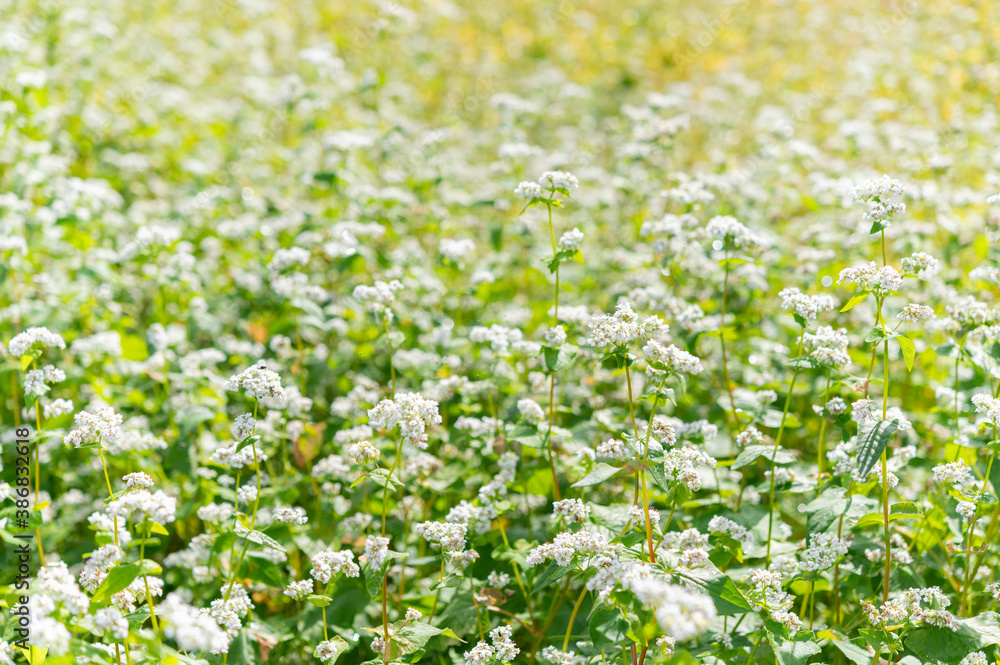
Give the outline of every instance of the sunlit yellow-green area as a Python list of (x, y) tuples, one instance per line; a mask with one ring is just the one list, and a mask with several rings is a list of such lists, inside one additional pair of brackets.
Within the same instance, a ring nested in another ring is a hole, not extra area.
[(1000, 254), (1000, 6), (989, 2), (815, 0), (370, 2), (0, 0), (0, 664), (629, 665), (988, 665), (1000, 662), (1000, 462)]

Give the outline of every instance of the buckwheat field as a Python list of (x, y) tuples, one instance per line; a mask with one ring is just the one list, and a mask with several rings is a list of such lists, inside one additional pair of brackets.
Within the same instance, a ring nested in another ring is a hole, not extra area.
[(497, 664), (982, 665), (1000, 662), (1000, 303), (1000, 8), (988, 2), (822, 0), (373, 2), (41, 0), (0, 5), (0, 665)]

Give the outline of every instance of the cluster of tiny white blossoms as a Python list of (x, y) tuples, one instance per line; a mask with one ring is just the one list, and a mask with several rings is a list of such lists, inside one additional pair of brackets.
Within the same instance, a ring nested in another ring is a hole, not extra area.
[(259, 400), (270, 398), (271, 399), (285, 400), (285, 392), (282, 386), (280, 377), (278, 373), (261, 365), (255, 365), (244, 370), (238, 374), (231, 377), (226, 383), (224, 387), (227, 392), (237, 392), (242, 390), (249, 396)]
[(66, 343), (62, 336), (44, 327), (31, 327), (11, 338), (7, 346), (7, 351), (11, 356), (20, 357), (36, 353), (48, 348), (66, 349)]
[(310, 560), (312, 567), (310, 574), (314, 580), (322, 584), (327, 584), (333, 576), (342, 573), (348, 577), (358, 577), (360, 573), (360, 568), (354, 561), (354, 554), (349, 550), (334, 551), (330, 550), (324, 550), (314, 555)]
[(852, 195), (856, 201), (868, 203), (868, 208), (864, 215), (864, 219), (869, 222), (878, 222), (885, 228), (889, 227), (891, 220), (905, 212), (906, 205), (900, 200), (904, 193), (901, 183), (884, 174), (879, 178), (866, 181), (853, 189)]
[(848, 350), (849, 342), (846, 328), (835, 329), (831, 326), (820, 326), (815, 333), (804, 332), (802, 339), (803, 349), (809, 356), (813, 360), (821, 365), (832, 368), (841, 368), (849, 364), (851, 360)]
[(611, 345), (618, 347), (624, 347), (636, 340), (648, 340), (665, 335), (669, 332), (669, 328), (660, 317), (653, 315), (640, 320), (639, 315), (634, 312), (630, 303), (624, 301), (617, 304), (615, 313), (611, 315), (606, 314), (599, 317), (591, 324), (590, 344), (596, 347), (603, 347)]
[(754, 251), (759, 249), (764, 243), (763, 239), (734, 217), (730, 216), (716, 216), (709, 220), (706, 226), (706, 232), (709, 237), (717, 239), (727, 246), (744, 251)]
[(885, 296), (899, 290), (902, 285), (902, 276), (893, 266), (889, 265), (880, 267), (874, 261), (841, 270), (837, 284), (856, 284), (861, 291), (870, 292), (878, 296)]
[(781, 307), (791, 311), (805, 321), (815, 321), (820, 313), (833, 310), (836, 304), (832, 296), (827, 294), (809, 295), (802, 292), (797, 287), (788, 287), (779, 292), (778, 296), (782, 299)]
[(75, 447), (99, 442), (109, 443), (118, 439), (121, 432), (120, 427), (123, 421), (122, 416), (116, 413), (112, 407), (104, 406), (97, 408), (94, 414), (83, 410), (75, 415), (76, 428), (69, 432), (64, 438), (64, 442)]
[(924, 625), (947, 629), (957, 633), (960, 626), (955, 616), (946, 610), (952, 602), (937, 586), (928, 588), (911, 588), (878, 607), (867, 601), (863, 603), (863, 610), (869, 623), (875, 627), (882, 629), (890, 625), (910, 624), (918, 627)]
[(383, 429), (399, 428), (403, 443), (415, 446), (420, 449), (426, 449), (429, 435), (427, 431), (428, 427), (441, 424), (442, 420), (436, 401), (424, 398), (420, 394), (403, 392), (390, 399), (384, 399), (367, 412), (371, 426)]
[(654, 339), (650, 339), (643, 347), (643, 352), (654, 362), (664, 365), (663, 371), (671, 374), (678, 373), (683, 373), (694, 375), (701, 373), (704, 369), (701, 361), (698, 357), (671, 344), (666, 346)]
[(570, 523), (579, 523), (588, 520), (590, 515), (591, 509), (579, 499), (565, 499), (553, 503), (553, 515), (561, 517)]

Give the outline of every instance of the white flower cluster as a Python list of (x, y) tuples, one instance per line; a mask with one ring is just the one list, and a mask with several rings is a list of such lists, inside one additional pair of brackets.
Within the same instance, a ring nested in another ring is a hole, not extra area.
[(584, 504), (581, 499), (564, 499), (559, 501), (553, 502), (553, 514), (564, 518), (569, 522), (573, 522), (578, 523), (586, 521), (590, 516), (590, 507)]
[(229, 644), (228, 636), (209, 615), (185, 602), (181, 593), (174, 592), (168, 595), (156, 608), (157, 617), (163, 627), (164, 634), (168, 639), (172, 639), (181, 650), (194, 653), (207, 652), (217, 654), (226, 652)]
[(372, 286), (364, 285), (357, 285), (353, 291), (353, 298), (366, 305), (373, 313), (386, 315), (391, 320), (391, 313), (389, 307), (395, 299), (396, 292), (402, 290), (405, 286), (399, 281), (394, 279), (388, 282), (376, 280)]
[(708, 468), (715, 468), (717, 460), (694, 446), (690, 445), (668, 451), (664, 457), (664, 470), (675, 479), (683, 483), (693, 491), (701, 490), (701, 480), (697, 469), (701, 467)]
[(541, 651), (540, 655), (543, 660), (555, 665), (587, 665), (588, 659), (581, 655), (562, 651), (552, 646), (548, 646)]
[(307, 514), (304, 508), (296, 506), (276, 506), (273, 511), (271, 516), (273, 523), (300, 525), (305, 525), (308, 521)]
[(44, 327), (31, 327), (12, 338), (7, 347), (8, 353), (15, 357), (22, 357), (26, 355), (33, 354), (50, 347), (65, 349), (66, 344), (62, 336)]
[(476, 246), (473, 240), (466, 238), (461, 239), (443, 238), (439, 244), (439, 252), (446, 258), (455, 263), (459, 263), (463, 257), (475, 251)]
[(147, 489), (138, 489), (123, 494), (117, 499), (108, 503), (106, 511), (110, 516), (129, 519), (135, 513), (139, 513), (143, 519), (148, 518), (153, 522), (162, 525), (172, 522), (176, 519), (177, 500), (160, 490), (152, 494)]
[(826, 367), (835, 368), (841, 368), (850, 363), (850, 356), (847, 350), (849, 341), (846, 328), (835, 329), (831, 326), (820, 326), (815, 333), (804, 333), (802, 342), (804, 351), (816, 362)]
[(940, 464), (934, 467), (933, 472), (933, 480), (937, 483), (946, 483), (952, 485), (961, 489), (967, 487), (974, 485), (975, 481), (972, 475), (971, 469), (964, 460), (960, 459), (954, 462)]
[(463, 551), (466, 543), (467, 524), (458, 523), (426, 521), (414, 525), (413, 530), (416, 534), (423, 537), (429, 542), (439, 544), (444, 551)]
[(592, 333), (589, 339), (590, 344), (596, 347), (603, 347), (611, 345), (623, 347), (638, 339), (646, 340), (665, 335), (669, 332), (669, 327), (657, 315), (650, 316), (641, 321), (628, 302), (622, 301), (616, 307), (615, 315), (602, 315), (590, 325)]
[(627, 447), (622, 439), (614, 438), (605, 441), (597, 446), (596, 451), (597, 457), (622, 461), (633, 457), (634, 453)]
[(909, 623), (913, 626), (921, 626), (926, 625), (944, 628), (957, 632), (960, 626), (955, 617), (947, 609), (951, 602), (937, 586), (928, 588), (910, 588), (896, 598), (891, 599), (879, 608), (867, 601), (863, 605), (863, 610), (869, 622), (874, 627), (882, 629), (889, 625), (897, 625)]
[(812, 572), (825, 570), (833, 566), (839, 558), (845, 555), (849, 549), (846, 541), (831, 533), (814, 533), (810, 535), (809, 546), (802, 552), (799, 566), (803, 571)]
[(389, 555), (389, 538), (375, 535), (369, 535), (365, 543), (364, 554), (366, 560), (372, 569), (379, 570)]
[(889, 227), (891, 219), (905, 212), (905, 205), (901, 200), (904, 192), (901, 183), (884, 174), (880, 178), (867, 181), (857, 186), (852, 192), (852, 196), (856, 201), (868, 203), (868, 209), (863, 218), (869, 222), (878, 222), (884, 227)]
[(809, 295), (802, 292), (796, 287), (788, 287), (779, 292), (778, 296), (782, 299), (781, 308), (790, 310), (806, 321), (815, 321), (819, 313), (833, 310), (836, 304), (832, 296), (827, 294)]
[(899, 312), (898, 317), (901, 321), (908, 322), (914, 322), (922, 320), (927, 320), (935, 318), (934, 310), (930, 307), (913, 303), (909, 303)]
[(937, 273), (940, 268), (940, 262), (932, 256), (924, 252), (917, 252), (908, 257), (904, 257), (901, 261), (901, 267), (903, 275), (913, 275), (921, 279), (928, 279)]
[(368, 412), (370, 424), (375, 428), (390, 429), (399, 426), (403, 444), (415, 445), (418, 449), (426, 449), (428, 440), (427, 427), (442, 423), (442, 418), (438, 409), (438, 402), (423, 397), (417, 393), (399, 393), (392, 399), (384, 399)]
[(489, 634), (492, 643), (492, 647), (484, 641), (479, 641), (476, 647), (464, 654), (466, 663), (470, 665), (487, 665), (494, 662), (501, 663), (507, 663), (512, 661), (520, 651), (511, 638), (512, 630), (510, 626), (502, 625), (492, 630)]
[(837, 284), (857, 284), (860, 289), (874, 294), (881, 297), (897, 291), (902, 285), (902, 277), (893, 266), (887, 265), (880, 268), (874, 261), (857, 266), (846, 268), (840, 271)]
[(324, 550), (311, 557), (310, 561), (312, 565), (310, 573), (311, 577), (322, 584), (327, 584), (334, 575), (342, 573), (347, 577), (358, 577), (360, 573), (360, 568), (354, 561), (354, 554), (349, 550), (334, 551), (330, 550)]
[(680, 554), (678, 562), (680, 566), (689, 568), (709, 560), (709, 552), (705, 549), (708, 543), (708, 534), (702, 534), (697, 528), (688, 528), (681, 532), (669, 532), (664, 535), (663, 542), (668, 548), (680, 550)]
[(763, 239), (735, 218), (731, 216), (715, 216), (706, 224), (706, 231), (709, 237), (719, 240), (729, 247), (745, 251), (755, 251), (763, 245)]
[(42, 368), (30, 370), (25, 374), (24, 383), (24, 391), (26, 395), (42, 395), (48, 392), (49, 388), (49, 384), (61, 382), (66, 379), (65, 373), (61, 370), (56, 368), (52, 365), (47, 365)]
[(984, 414), (994, 428), (1000, 426), (1000, 399), (995, 398), (987, 394), (980, 393), (972, 396), (972, 402), (975, 407), (976, 413), (980, 413)]
[(349, 447), (349, 455), (357, 464), (362, 465), (369, 461), (377, 460), (380, 456), (380, 451), (376, 448), (368, 441), (361, 441)]
[(122, 422), (122, 416), (116, 413), (112, 407), (102, 406), (97, 409), (95, 413), (91, 413), (84, 411), (78, 412), (75, 416), (76, 428), (69, 432), (64, 438), (64, 442), (75, 447), (99, 442), (106, 443), (112, 442), (118, 439), (120, 435), (120, 426)]
[(529, 553), (526, 562), (529, 567), (539, 565), (549, 560), (553, 560), (561, 566), (569, 565), (577, 557), (588, 558), (605, 553), (608, 549), (608, 541), (603, 535), (590, 531), (582, 530), (574, 532), (564, 531), (559, 533), (552, 542), (545, 543), (532, 549)]
[(512, 345), (522, 341), (523, 339), (523, 333), (518, 329), (495, 324), (487, 328), (484, 326), (474, 326), (469, 333), (469, 340), (475, 343), (488, 343), (493, 351), (502, 355), (507, 353)]
[(703, 365), (698, 357), (671, 344), (667, 347), (655, 340), (651, 339), (643, 346), (643, 351), (654, 362), (660, 363), (665, 366), (664, 371), (670, 374), (683, 373), (697, 375), (703, 371)]
[(560, 237), (557, 243), (557, 248), (561, 251), (574, 251), (578, 249), (584, 238), (584, 233), (576, 227), (563, 233)]
[(738, 541), (749, 544), (755, 540), (753, 534), (743, 526), (730, 519), (720, 516), (714, 516), (709, 523), (708, 528), (711, 533), (717, 533), (726, 535)]
[(801, 620), (791, 609), (794, 602), (794, 596), (782, 590), (782, 572), (757, 569), (749, 575), (753, 586), (745, 595), (753, 608), (758, 611), (767, 612), (771, 619), (786, 626), (793, 633), (801, 628)]
[(272, 398), (281, 400), (285, 400), (285, 393), (282, 387), (280, 376), (275, 372), (261, 365), (254, 365), (233, 376), (226, 382), (224, 389), (228, 392), (236, 392), (242, 389), (248, 396), (258, 399)]
[(563, 171), (546, 171), (539, 178), (539, 183), (544, 187), (554, 190), (563, 190), (572, 191), (579, 188), (579, 180), (571, 173)]

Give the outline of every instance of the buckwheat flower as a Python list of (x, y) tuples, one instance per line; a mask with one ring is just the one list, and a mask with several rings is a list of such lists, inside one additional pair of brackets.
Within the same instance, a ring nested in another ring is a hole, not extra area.
[(517, 196), (530, 199), (541, 197), (543, 192), (541, 185), (532, 181), (521, 181), (514, 191)]
[(520, 650), (511, 639), (512, 627), (508, 625), (502, 625), (490, 631), (489, 635), (494, 644), (494, 656), (499, 662), (504, 663), (510, 662), (516, 657)]
[(491, 571), (487, 578), (487, 584), (492, 588), (501, 589), (506, 587), (510, 583), (511, 579), (509, 575), (503, 572)]
[(917, 252), (908, 257), (901, 259), (901, 267), (903, 275), (914, 275), (921, 279), (927, 279), (933, 276), (939, 271), (940, 263), (935, 257), (923, 252)]
[(668, 659), (672, 657), (675, 649), (676, 641), (675, 639), (669, 636), (662, 636), (656, 639), (656, 646), (662, 658)]
[(26, 240), (20, 236), (9, 235), (0, 237), (0, 252), (7, 253), (19, 253), (23, 256), (27, 256), (28, 248)]
[(990, 662), (985, 653), (981, 651), (974, 651), (960, 661), (959, 665), (990, 665)]
[(300, 580), (296, 581), (293, 581), (288, 585), (284, 591), (284, 595), (296, 600), (303, 600), (307, 597), (312, 594), (314, 586), (313, 582), (306, 580)]
[(904, 192), (901, 184), (887, 175), (884, 175), (877, 179), (869, 180), (859, 185), (853, 190), (852, 195), (856, 201), (868, 203), (868, 209), (864, 216), (865, 221), (880, 223), (883, 228), (888, 228), (892, 219), (905, 211), (905, 204), (900, 201)]
[(234, 420), (232, 427), (232, 431), (235, 441), (240, 442), (253, 435), (256, 425), (256, 421), (251, 413), (244, 413), (237, 416)]
[(416, 534), (423, 537), (429, 542), (439, 544), (444, 551), (458, 552), (465, 548), (467, 528), (465, 524), (427, 521), (414, 525), (413, 529)]
[(799, 565), (802, 570), (810, 572), (825, 570), (833, 566), (839, 558), (845, 555), (848, 550), (847, 542), (833, 534), (827, 533), (812, 533), (809, 545), (802, 553), (802, 560)]
[(62, 336), (43, 327), (31, 327), (12, 338), (7, 347), (8, 353), (15, 357), (22, 357), (26, 355), (35, 355), (48, 348), (53, 347), (65, 350), (66, 344)]
[(394, 302), (396, 292), (401, 290), (405, 287), (399, 280), (393, 280), (386, 282), (376, 280), (372, 286), (364, 285), (357, 285), (352, 294), (355, 299), (367, 306), (370, 311), (377, 314), (387, 313), (389, 306)]
[[(310, 573), (311, 577), (322, 584), (327, 584), (334, 575), (342, 573), (347, 577), (358, 577), (360, 573), (360, 568), (354, 561), (354, 554), (349, 550), (334, 551), (330, 550), (324, 550), (311, 557), (310, 561), (312, 566)], [(379, 567), (373, 565), (373, 569)]]
[(857, 284), (862, 291), (867, 291), (879, 296), (885, 296), (899, 289), (902, 284), (902, 278), (893, 266), (878, 267), (874, 261), (859, 266), (842, 269), (839, 275), (838, 284)]
[(439, 252), (446, 258), (455, 263), (459, 263), (461, 259), (475, 251), (476, 246), (474, 241), (468, 238), (460, 239), (442, 238), (439, 244)]
[(373, 446), (369, 441), (362, 441), (351, 446), (349, 451), (349, 455), (357, 464), (362, 465), (369, 461), (377, 460), (380, 456), (380, 451)]
[(231, 640), (242, 626), (242, 617), (250, 610), (254, 608), (254, 604), (246, 590), (243, 586), (234, 584), (229, 587), (224, 586), (221, 591), (221, 597), (212, 602), (208, 612), (218, 625), (226, 630)]
[(664, 469), (672, 478), (681, 482), (694, 492), (701, 489), (701, 481), (697, 471), (697, 467), (715, 468), (717, 461), (712, 457), (691, 445), (668, 451), (664, 457)]
[(876, 419), (875, 414), (879, 407), (878, 403), (870, 399), (864, 398), (856, 401), (851, 405), (852, 411), (852, 420), (862, 426), (867, 423)]
[(144, 472), (134, 472), (124, 476), (123, 480), (125, 481), (126, 487), (125, 486), (126, 491), (140, 489), (144, 489), (154, 486), (154, 481), (150, 476)]
[(560, 346), (566, 342), (567, 338), (566, 332), (562, 325), (557, 325), (548, 329), (545, 333), (544, 338), (548, 346), (552, 347), (556, 347)]
[(553, 515), (564, 517), (568, 521), (577, 523), (585, 521), (590, 517), (590, 508), (584, 504), (581, 499), (564, 499), (553, 503)]
[(993, 266), (984, 264), (972, 269), (969, 273), (969, 278), (973, 280), (985, 282), (991, 284), (1000, 284), (1000, 268)]
[[(644, 530), (645, 521), (645, 509), (640, 505), (630, 505), (627, 513), (629, 518), (640, 530)], [(651, 526), (655, 529), (659, 523), (660, 519), (660, 512), (654, 508), (649, 507), (649, 518)]]
[(706, 224), (706, 232), (709, 237), (722, 241), (726, 245), (732, 248), (745, 251), (755, 251), (763, 245), (763, 238), (751, 232), (749, 228), (732, 216), (715, 216)]
[(479, 641), (477, 645), (470, 651), (464, 653), (465, 662), (469, 665), (489, 665), (492, 661), (494, 657), (494, 649), (483, 641)]
[(628, 302), (622, 301), (617, 304), (615, 314), (611, 315), (603, 315), (591, 324), (592, 333), (589, 339), (590, 344), (596, 347), (612, 346), (623, 347), (635, 340), (647, 340), (665, 335), (669, 332), (669, 327), (657, 316), (651, 316), (641, 321)]
[(980, 394), (973, 395), (972, 399), (976, 412), (985, 414), (993, 427), (997, 427), (1000, 422), (1000, 399), (994, 398), (987, 394), (980, 393)]
[[(314, 656), (324, 663), (332, 663), (339, 654), (340, 650), (335, 642), (329, 640), (320, 642), (314, 651)], [(384, 653), (384, 645), (380, 650), (376, 650), (376, 653)]]
[(477, 551), (471, 549), (459, 552), (454, 552), (452, 551), (446, 552), (452, 564), (459, 569), (463, 570), (476, 561), (480, 556)]
[(406, 611), (404, 618), (405, 621), (410, 622), (414, 622), (419, 620), (424, 615), (417, 608), (409, 607)]
[(526, 558), (526, 562), (529, 567), (539, 565), (549, 560), (554, 560), (561, 566), (570, 565), (574, 557), (580, 557), (587, 558), (605, 553), (608, 549), (607, 539), (599, 533), (582, 530), (574, 532), (565, 531), (558, 534), (552, 542), (545, 543), (532, 549)]
[(653, 434), (662, 445), (666, 447), (674, 447), (677, 437), (675, 426), (665, 417), (661, 416), (653, 417), (652, 430)]
[(380, 569), (388, 556), (389, 550), (389, 539), (385, 537), (373, 535), (369, 535), (366, 541), (364, 551), (364, 555), (371, 568), (376, 570)]
[(279, 506), (274, 509), (272, 513), (272, 518), (273, 522), (278, 523), (298, 525), (305, 525), (308, 521), (306, 512), (303, 508), (295, 506)]
[(114, 607), (109, 607), (100, 609), (95, 612), (94, 619), (95, 625), (97, 629), (103, 632), (110, 632), (114, 639), (119, 640), (123, 640), (129, 635), (129, 622), (123, 616), (120, 610)]
[(721, 533), (743, 543), (749, 543), (753, 542), (754, 538), (752, 533), (744, 527), (729, 519), (721, 516), (714, 516), (709, 523), (708, 528), (711, 533)]
[(597, 457), (618, 460), (625, 460), (634, 457), (634, 453), (627, 448), (623, 440), (619, 439), (610, 439), (597, 446), (596, 453)]
[(285, 393), (282, 387), (280, 376), (275, 372), (261, 365), (256, 365), (246, 369), (240, 373), (231, 377), (224, 386), (227, 392), (236, 392), (242, 389), (248, 396), (258, 399), (272, 398), (281, 400), (285, 399)]
[(819, 313), (833, 310), (835, 306), (835, 300), (829, 294), (809, 295), (802, 293), (797, 287), (791, 287), (781, 290), (778, 295), (782, 300), (781, 308), (793, 311), (798, 316), (806, 321), (815, 321)]
[(837, 368), (843, 367), (850, 363), (850, 357), (847, 351), (849, 341), (846, 328), (835, 329), (831, 326), (820, 326), (814, 334), (806, 332), (802, 338), (803, 348), (813, 360), (826, 367)]
[(913, 322), (923, 320), (932, 319), (936, 317), (932, 308), (927, 306), (911, 303), (905, 306), (902, 311), (898, 314), (898, 318), (902, 321), (907, 322)]
[(368, 412), (370, 425), (377, 428), (390, 429), (399, 426), (403, 444), (413, 445), (422, 450), (427, 448), (428, 442), (427, 426), (442, 424), (442, 418), (438, 410), (438, 402), (424, 398), (420, 394), (405, 392), (396, 395), (393, 399), (384, 399)]
[(113, 517), (132, 519), (136, 512), (143, 518), (135, 521), (141, 521), (148, 518), (155, 523), (163, 525), (175, 521), (177, 500), (161, 490), (154, 493), (142, 489), (124, 493), (117, 499), (107, 504), (106, 512)]
[(984, 587), (984, 593), (992, 596), (994, 601), (1000, 602), (1000, 582), (992, 582)]
[(120, 435), (120, 426), (123, 420), (121, 415), (115, 413), (113, 407), (103, 406), (97, 409), (95, 413), (91, 413), (84, 411), (78, 412), (75, 417), (77, 427), (64, 437), (64, 442), (75, 447), (99, 442), (108, 443), (117, 440)]
[(663, 365), (663, 370), (671, 374), (682, 373), (696, 375), (703, 371), (703, 365), (698, 357), (673, 345), (665, 346), (655, 340), (649, 340), (643, 348), (643, 352), (649, 356), (653, 362)]
[(47, 365), (40, 369), (29, 370), (25, 375), (24, 382), (24, 391), (26, 395), (42, 395), (48, 392), (49, 388), (49, 384), (61, 382), (65, 380), (66, 376), (62, 370), (57, 369), (52, 365)]
[(543, 173), (539, 180), (540, 185), (551, 190), (559, 191), (564, 190), (567, 192), (575, 190), (579, 188), (579, 181), (572, 173), (561, 171), (548, 171)]
[(668, 589), (663, 595), (663, 601), (655, 611), (655, 617), (661, 629), (670, 637), (679, 642), (692, 639), (705, 631), (717, 615), (715, 605), (709, 596), (691, 591), (680, 585), (667, 585)]
[(300, 247), (293, 247), (289, 248), (280, 248), (276, 250), (271, 260), (267, 266), (270, 272), (274, 273), (283, 271), (291, 267), (304, 266), (308, 264), (311, 257), (310, 251)]
[(156, 608), (158, 619), (164, 627), (164, 635), (175, 642), (180, 649), (189, 652), (223, 653), (228, 649), (229, 639), (212, 618), (187, 603), (179, 593), (171, 593)]
[(43, 412), (45, 419), (57, 418), (73, 412), (73, 402), (70, 400), (60, 398), (53, 401), (43, 407)]
[(959, 487), (964, 487), (973, 485), (975, 481), (972, 475), (970, 467), (966, 464), (964, 460), (959, 459), (958, 461), (938, 465), (933, 468), (933, 482), (950, 484)]
[(523, 340), (523, 334), (519, 329), (502, 326), (495, 324), (489, 327), (479, 326), (475, 326), (470, 330), (469, 337), (470, 341), (477, 343), (489, 343), (491, 350), (501, 354), (506, 354), (509, 350), (511, 346)]
[(574, 251), (578, 249), (584, 238), (584, 234), (578, 228), (574, 227), (574, 228), (563, 233), (560, 237), (557, 243), (557, 246), (560, 251)]
[(238, 502), (248, 505), (256, 501), (258, 497), (258, 491), (255, 482), (249, 482), (237, 489), (237, 498)]
[(542, 659), (554, 665), (587, 665), (588, 659), (580, 655), (562, 651), (554, 647), (550, 646), (543, 649), (540, 654)]
[(961, 500), (958, 504), (957, 511), (963, 518), (963, 523), (970, 524), (974, 521), (977, 510), (977, 506), (974, 502)]
[(523, 398), (518, 400), (517, 405), (517, 409), (524, 419), (530, 422), (537, 423), (545, 419), (545, 413), (541, 406), (534, 400), (529, 398)]

